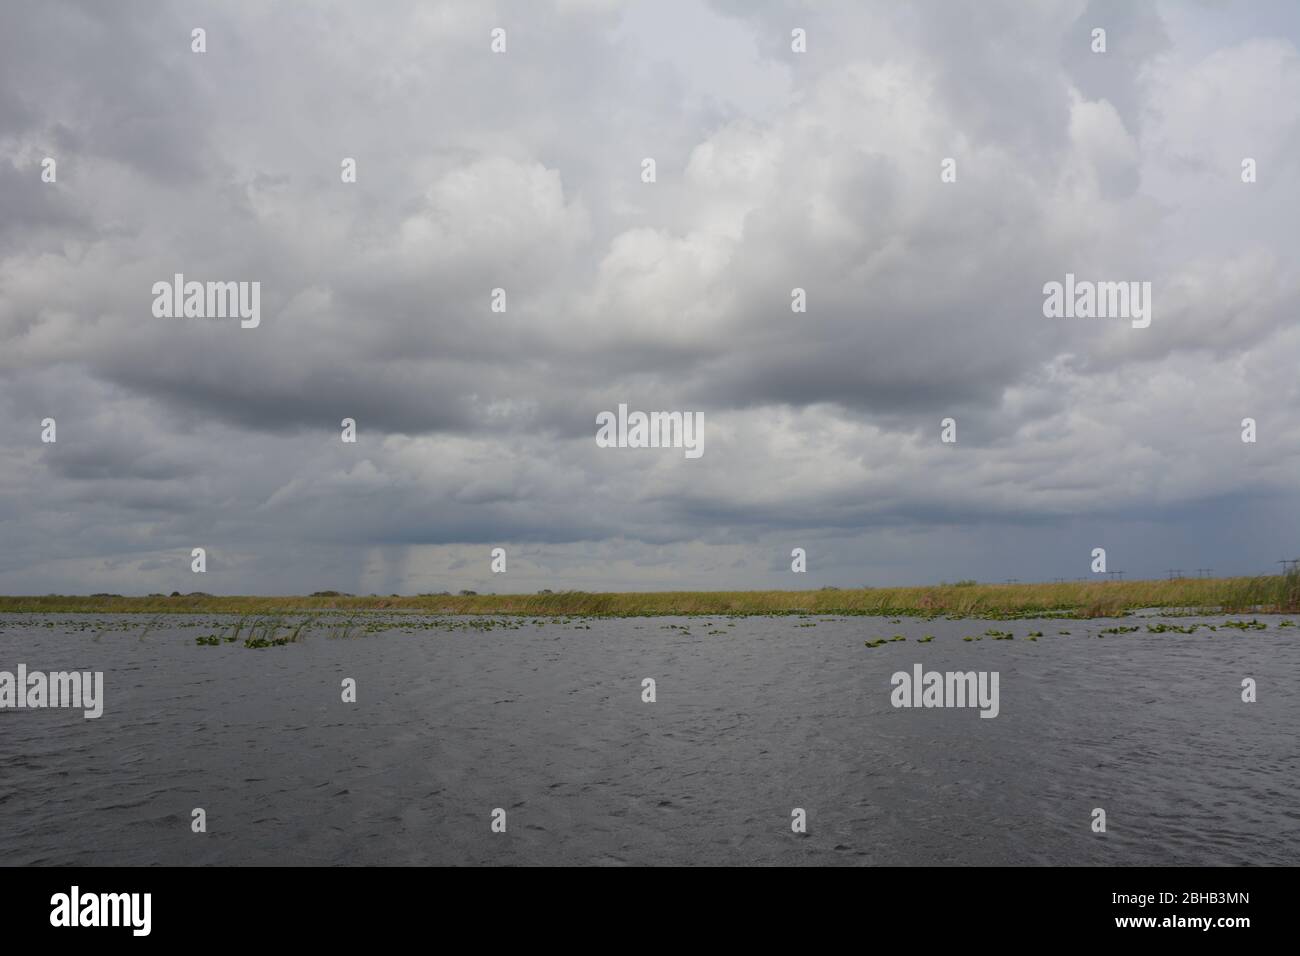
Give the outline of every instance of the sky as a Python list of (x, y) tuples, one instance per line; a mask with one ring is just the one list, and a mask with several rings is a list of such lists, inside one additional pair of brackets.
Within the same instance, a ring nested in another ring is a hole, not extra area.
[[(1289, 2), (657, 2), (115, 3), (16, 0), (0, 5), (0, 593), (392, 593), (814, 588), (1090, 577), (1095, 547), (1126, 577), (1269, 573), (1300, 552), (1300, 265), (1300, 8)], [(702, 414), (705, 451), (598, 446), (596, 416), (618, 408)], [(194, 281), (260, 282), (260, 320), (155, 315), (153, 285), (179, 273)], [(1151, 322), (1044, 315), (1045, 283), (1079, 280), (1151, 283)], [(506, 572), (491, 571), (491, 549), (505, 549)], [(342, 441), (342, 419), (356, 420), (356, 442)], [(792, 571), (792, 549), (805, 550), (807, 572)]]

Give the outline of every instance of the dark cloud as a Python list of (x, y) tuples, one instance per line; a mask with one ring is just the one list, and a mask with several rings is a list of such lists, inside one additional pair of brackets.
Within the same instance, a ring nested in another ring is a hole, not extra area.
[[(1246, 571), (1294, 538), (1294, 480), (1300, 431), (1282, 411), (1300, 402), (1293, 246), (1300, 81), (1296, 18), (1280, 10), (1226, 18), (1213, 6), (1162, 8), (1099, 1), (1032, 4), (579, 3), (394, 3), (377, 12), (348, 5), (11, 3), (0, 18), (0, 591), (193, 591), (189, 549), (210, 548), (209, 591), (728, 587), (788, 585), (790, 548), (808, 547), (819, 585), (1069, 575), (1094, 545), (1118, 548), (1131, 575), (1179, 563)], [(704, 412), (705, 455), (595, 448), (595, 415), (623, 403), (641, 409)], [(1042, 285), (1065, 276), (1153, 282), (1154, 323), (1044, 318)], [(180, 271), (189, 279), (261, 282), (262, 321), (154, 318), (151, 285)], [(492, 544), (511, 549), (509, 581), (486, 574)], [(1260, 183), (1240, 183), (1241, 157), (1259, 158)], [(39, 443), (43, 417), (58, 418), (58, 445)], [(1260, 442), (1243, 446), (1238, 423), (1258, 418)], [(508, 54), (488, 52), (494, 26), (508, 29)], [(940, 419), (957, 419), (958, 444), (939, 443)], [(58, 184), (40, 183), (43, 156), (58, 158)], [(808, 30), (809, 53), (790, 53), (791, 28)], [(190, 53), (190, 29), (208, 30), (208, 53)], [(358, 183), (339, 182), (342, 157), (357, 159)], [(1092, 26), (1107, 29), (1107, 54), (1089, 51)], [(359, 442), (340, 442), (341, 419), (357, 419)], [(957, 183), (939, 181), (943, 158), (957, 160)], [(658, 182), (640, 181), (643, 158), (656, 159)], [(808, 311), (791, 312), (792, 288), (806, 290)], [(489, 310), (496, 287), (507, 290), (507, 312)]]

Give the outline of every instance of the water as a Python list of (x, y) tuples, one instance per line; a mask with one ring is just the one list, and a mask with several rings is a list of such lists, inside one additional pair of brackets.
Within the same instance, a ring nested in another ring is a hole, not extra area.
[[(106, 702), (102, 718), (86, 721), (79, 710), (0, 710), (0, 861), (7, 865), (286, 864), (1295, 864), (1299, 845), (1300, 628), (1238, 631), (1150, 634), (1143, 619), (1009, 622), (854, 618), (632, 619), (531, 623), (515, 629), (447, 629), (456, 619), (390, 616), (393, 630), (340, 638), (317, 631), (298, 644), (264, 649), (195, 645), (221, 618), (168, 617), (144, 635), (141, 618), (0, 615), (0, 670), (103, 670)], [(890, 704), (891, 674), (920, 662), (926, 669), (998, 671), (1001, 713), (990, 720), (969, 709), (896, 709)], [(1013, 641), (961, 641), (991, 628), (1015, 633)], [(807, 810), (808, 834), (791, 832), (791, 810)], [(1240, 700), (1245, 676), (1258, 682), (1258, 703)], [(191, 810), (206, 810), (207, 833), (191, 833)], [(1144, 625), (1139, 633), (1095, 636), (1115, 624)], [(356, 679), (357, 703), (341, 702), (341, 681)], [(507, 833), (489, 830), (494, 808), (506, 810)], [(642, 679), (655, 678), (657, 702), (642, 703)], [(1106, 810), (1107, 833), (1090, 830), (1096, 807)], [(909, 639), (867, 649), (863, 641), (896, 634)]]

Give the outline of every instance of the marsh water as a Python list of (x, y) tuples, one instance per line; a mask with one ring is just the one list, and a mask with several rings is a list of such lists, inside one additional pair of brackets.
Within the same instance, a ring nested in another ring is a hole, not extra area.
[[(1000, 621), (801, 617), (484, 620), (392, 614), (349, 629), (319, 623), (290, 645), (247, 649), (242, 640), (201, 647), (195, 638), (232, 633), (234, 620), (204, 615), (163, 618), (0, 614), (0, 671), (103, 671), (104, 713), (94, 720), (73, 709), (0, 709), (0, 862), (7, 864), (605, 864), (1295, 864), (1300, 848), (1300, 630), (1263, 615), (1264, 630), (1221, 627), (1226, 618), (1166, 619), (1194, 633), (1150, 632), (1163, 619)], [(996, 719), (969, 708), (895, 708), (890, 676), (920, 663), (926, 670), (998, 672), (1000, 700)], [(807, 833), (792, 832), (793, 809), (806, 811)], [(1242, 702), (1244, 678), (1257, 682), (1257, 702)], [(193, 809), (206, 813), (206, 833), (191, 832)], [(1106, 833), (1093, 832), (1094, 808), (1105, 809)], [(490, 828), (495, 809), (505, 810), (505, 834)], [(356, 703), (343, 702), (344, 679), (355, 680)], [(645, 678), (654, 678), (655, 702), (643, 701)], [(1012, 641), (984, 636), (989, 628), (1012, 633)]]

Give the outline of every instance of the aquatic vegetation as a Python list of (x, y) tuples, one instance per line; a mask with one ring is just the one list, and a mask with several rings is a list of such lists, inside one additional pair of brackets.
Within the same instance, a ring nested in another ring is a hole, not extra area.
[(441, 615), (613, 617), (673, 616), (704, 617), (761, 615), (874, 616), (900, 620), (904, 617), (978, 618), (1007, 621), (1029, 619), (1119, 617), (1139, 608), (1163, 608), (1177, 614), (1260, 613), (1300, 614), (1300, 570), (1284, 574), (1243, 578), (1065, 582), (1009, 585), (973, 584), (965, 580), (952, 585), (828, 590), (610, 593), (571, 591), (522, 595), (426, 594), (407, 596), (329, 596), (225, 597), (199, 593), (134, 597), (57, 595), (0, 597), (0, 612), (64, 613), (233, 614), (252, 616), (330, 611), (416, 611)]
[(276, 646), (283, 646), (289, 643), (288, 638), (278, 638), (270, 640), (262, 638), (250, 636), (244, 643), (244, 648), (251, 648), (255, 649)]
[[(377, 634), (483, 635), (499, 631), (547, 628), (592, 631), (602, 615), (428, 614), (397, 607), (380, 610), (315, 609), (307, 613), (225, 614), (189, 613), (144, 616), (116, 613), (104, 618), (74, 611), (62, 619), (47, 614), (33, 621), (22, 614), (0, 614), (0, 638), (8, 622), (27, 628), (83, 634), (96, 641), (111, 640), (115, 634), (159, 636), (192, 629), (195, 646), (241, 643), (249, 649), (280, 647), (305, 640), (314, 635), (335, 638), (361, 638)], [(1086, 634), (1100, 638), (1137, 632), (1188, 634), (1228, 629), (1239, 633), (1270, 630), (1265, 621), (1257, 617), (1228, 620), (1216, 625), (1201, 621), (1184, 625), (1169, 623), (1144, 615), (1141, 624), (1119, 625)], [(751, 616), (743, 613), (727, 613), (725, 621), (714, 621), (717, 613), (658, 623), (648, 620), (630, 621), (624, 626), (634, 630), (660, 629), (684, 638), (736, 635), (737, 621)], [(935, 633), (910, 638), (900, 633), (863, 642), (868, 648), (896, 642), (933, 643)], [(1016, 639), (1011, 631), (990, 628), (982, 635), (966, 634), (962, 642)], [(812, 620), (806, 615), (798, 615), (803, 620), (787, 622), (789, 626), (805, 626), (811, 623), (844, 624), (844, 618)], [(1035, 641), (1045, 636), (1044, 629), (1026, 632), (1023, 639)], [(1274, 626), (1295, 628), (1295, 620), (1287, 618)], [(697, 625), (706, 629), (697, 634), (692, 631)], [(1057, 633), (1069, 635), (1071, 630), (1060, 629)], [(784, 615), (767, 615), (779, 619)]]

